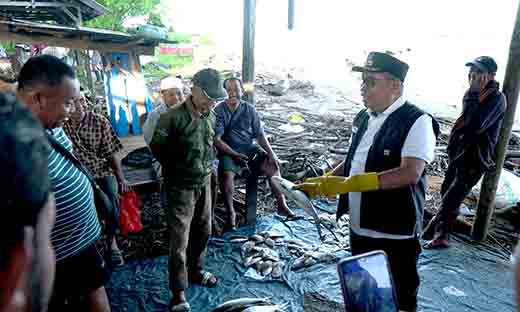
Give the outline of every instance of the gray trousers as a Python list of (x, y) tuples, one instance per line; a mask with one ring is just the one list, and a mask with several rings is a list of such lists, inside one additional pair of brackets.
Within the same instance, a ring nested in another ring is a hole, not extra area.
[(167, 200), (167, 213), (170, 232), (169, 275), (169, 286), (171, 290), (182, 290), (188, 287), (188, 275), (202, 271), (203, 264), (203, 260), (208, 242), (211, 232), (211, 222), (212, 218), (211, 207), (211, 190), (209, 181), (201, 187), (194, 190), (185, 189), (171, 188), (165, 180), (165, 188)]

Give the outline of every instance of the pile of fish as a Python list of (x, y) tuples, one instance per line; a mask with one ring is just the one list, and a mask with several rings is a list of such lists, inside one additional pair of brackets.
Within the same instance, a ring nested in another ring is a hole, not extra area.
[(288, 304), (284, 304), (280, 305), (274, 304), (267, 298), (240, 298), (238, 299), (230, 300), (223, 303), (216, 307), (212, 312), (286, 312)]
[[(243, 258), (243, 263), (245, 267), (254, 267), (258, 273), (264, 276), (268, 276), (270, 275), (274, 278), (278, 278), (282, 275), (285, 264), (281, 259), (277, 251), (273, 249), (276, 246), (281, 246), (286, 243), (283, 239), (284, 235), (279, 233), (266, 231), (253, 235), (246, 239), (246, 242), (241, 247), (241, 251)], [(242, 239), (238, 237), (230, 239), (233, 241), (237, 242)]]
[[(336, 253), (339, 251), (348, 249), (348, 218), (346, 215), (336, 222), (334, 215), (323, 214), (318, 217), (321, 223), (325, 223), (334, 228), (335, 235), (324, 235), (325, 240), (319, 245), (310, 245), (299, 239), (285, 239), (283, 234), (278, 233), (271, 231), (264, 231), (249, 237), (236, 235), (229, 238), (232, 243), (243, 243), (241, 247), (241, 253), (243, 261), (243, 265), (247, 268), (254, 268), (261, 276), (270, 276), (273, 278), (280, 278), (287, 266), (286, 262), (291, 264), (290, 269), (297, 270), (304, 267), (308, 267), (321, 262), (334, 262), (338, 260)], [(286, 251), (285, 255), (291, 255), (282, 260), (279, 253), (275, 249), (282, 249)]]

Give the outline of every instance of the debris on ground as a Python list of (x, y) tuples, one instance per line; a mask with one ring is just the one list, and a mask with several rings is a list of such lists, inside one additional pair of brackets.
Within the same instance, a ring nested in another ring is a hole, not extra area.
[[(282, 177), (295, 183), (310, 177), (319, 176), (332, 169), (344, 159), (347, 153), (352, 130), (352, 123), (356, 113), (364, 106), (340, 94), (333, 94), (339, 104), (333, 109), (325, 110), (319, 109), (328, 101), (310, 82), (291, 79), (289, 75), (275, 75), (267, 73), (258, 73), (255, 84), (256, 107), (260, 114), (267, 136), (280, 161), (280, 166)], [(168, 232), (165, 213), (161, 207), (158, 189), (147, 189), (140, 192), (143, 204), (142, 213), (144, 228), (141, 232), (119, 240), (127, 259), (153, 257), (168, 254)], [(454, 119), (436, 116), (441, 132), (437, 141), (435, 161), (427, 165), (426, 172), (429, 178), (430, 189), (426, 196), (425, 223), (435, 214), (441, 203), (440, 188), (448, 163), (446, 147)], [(511, 252), (517, 240), (516, 233), (520, 227), (520, 207), (513, 209), (509, 208), (509, 212), (493, 218), (488, 242), (502, 246), (505, 253)], [(266, 177), (259, 177), (257, 214), (261, 215), (274, 214), (277, 206)], [(505, 168), (516, 174), (520, 172), (520, 135), (514, 132), (509, 143)], [(246, 217), (245, 192), (245, 179), (238, 177), (234, 199), (238, 224), (245, 224)], [(222, 235), (227, 214), (220, 197), (214, 213), (215, 218), (213, 234), (217, 236)], [(471, 225), (474, 217), (466, 214), (460, 218), (466, 225)], [(301, 253), (303, 262), (312, 263), (315, 258)], [(468, 199), (466, 204), (470, 210), (475, 208), (475, 203)]]

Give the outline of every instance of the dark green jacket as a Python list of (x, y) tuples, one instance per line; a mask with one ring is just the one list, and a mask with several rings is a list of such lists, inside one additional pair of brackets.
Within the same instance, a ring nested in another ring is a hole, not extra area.
[(155, 129), (150, 145), (153, 154), (161, 164), (163, 168), (163, 175), (168, 186), (178, 187), (184, 189), (194, 189), (200, 187), (208, 181), (211, 170), (211, 163), (215, 157), (213, 143), (214, 136), (215, 116), (212, 111), (199, 119), (193, 119), (191, 112), (191, 96), (183, 103), (170, 109), (167, 113), (162, 114)]

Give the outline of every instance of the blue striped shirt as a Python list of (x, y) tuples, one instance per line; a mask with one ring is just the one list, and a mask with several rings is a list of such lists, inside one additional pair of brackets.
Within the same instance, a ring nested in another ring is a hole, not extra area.
[[(92, 186), (86, 176), (74, 166), (74, 164), (59, 153), (54, 150), (52, 150), (49, 156), (49, 161), (48, 168), (56, 203), (56, 221), (51, 236), (52, 243), (56, 254), (56, 261), (62, 260), (76, 254), (97, 240), (100, 234), (100, 227), (94, 203)], [(61, 127), (49, 131), (56, 139), (61, 144), (72, 153), (72, 144)]]

